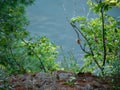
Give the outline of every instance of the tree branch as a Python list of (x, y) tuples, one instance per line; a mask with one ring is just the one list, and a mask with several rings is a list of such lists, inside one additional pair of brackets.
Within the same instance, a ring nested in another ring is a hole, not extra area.
[(105, 63), (106, 59), (106, 41), (105, 43), (106, 40), (105, 35), (105, 31), (104, 18), (104, 6), (101, 7), (101, 11), (100, 14), (101, 12), (102, 24), (102, 35), (103, 47), (103, 66), (102, 64), (103, 70), (105, 65), (106, 61)]
[(91, 46), (88, 40), (84, 35), (75, 24), (71, 23), (71, 25), (77, 34), (77, 36), (79, 36), (79, 32), (86, 41), (89, 47), (90, 51), (90, 53), (88, 52), (86, 52), (92, 55), (94, 61), (100, 69), (102, 72), (103, 70), (103, 69), (99, 64), (97, 60), (96, 60), (94, 56), (95, 56)]
[[(76, 33), (77, 35), (77, 37), (80, 41), (80, 36), (78, 30), (73, 27), (77, 27), (73, 25), (75, 24), (71, 24), (71, 25)], [(78, 43), (80, 47), (82, 50), (83, 51), (88, 54), (89, 54), (91, 53), (87, 51), (82, 47), (81, 43)]]

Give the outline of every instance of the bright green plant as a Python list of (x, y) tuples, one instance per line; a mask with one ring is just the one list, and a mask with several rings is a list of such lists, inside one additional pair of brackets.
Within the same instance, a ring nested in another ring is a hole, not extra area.
[(28, 21), (26, 17), (25, 10), (27, 5), (31, 5), (32, 4), (34, 0), (14, 0), (10, 2), (11, 1), (4, 0), (0, 0), (0, 9), (1, 7), (0, 16), (0, 68), (10, 74), (14, 73), (14, 74), (30, 72), (46, 71), (50, 71), (54, 70), (58, 68), (58, 66), (59, 65), (55, 64), (55, 61), (57, 53), (56, 48), (57, 50), (57, 46), (50, 42), (48, 38), (44, 37), (30, 38), (29, 36), (29, 32), (27, 31), (26, 30), (28, 23)]
[(45, 72), (49, 71), (53, 71), (58, 69), (59, 67), (60, 66), (56, 63), (55, 59), (56, 61), (56, 57), (58, 53), (56, 49), (59, 47), (49, 41), (49, 39), (44, 36), (41, 37), (33, 38), (32, 40), (28, 40), (28, 41), (23, 40), (22, 44), (24, 48), (26, 53), (24, 54), (26, 54), (25, 61), (24, 63), (26, 68), (27, 68), (27, 71), (38, 72), (44, 70)]
[(76, 78), (72, 76), (73, 77), (70, 77), (68, 81), (65, 82), (66, 85), (70, 85), (71, 86), (75, 84), (75, 82)]
[[(80, 16), (73, 18), (72, 18), (70, 23), (73, 28), (75, 31), (77, 35), (80, 47), (85, 53), (84, 59), (85, 61), (82, 70), (85, 71), (98, 71), (99, 73), (99, 69), (101, 71), (103, 75), (106, 73), (112, 73), (112, 69), (114, 68), (115, 70), (113, 63), (117, 61), (120, 65), (120, 33), (120, 26), (119, 18), (114, 18), (111, 16), (107, 15), (107, 11), (114, 6), (120, 6), (120, 2), (117, 0), (95, 0), (97, 1), (88, 0), (88, 4), (89, 4), (91, 9), (97, 14), (98, 14), (98, 17), (96, 18), (87, 20), (85, 17)], [(80, 34), (83, 38), (84, 42), (81, 41)]]

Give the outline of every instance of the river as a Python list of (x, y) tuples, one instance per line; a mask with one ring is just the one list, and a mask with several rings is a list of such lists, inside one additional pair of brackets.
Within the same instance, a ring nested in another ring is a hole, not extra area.
[[(89, 13), (88, 7), (86, 3), (87, 0), (36, 0), (34, 4), (33, 5), (28, 7), (27, 9), (27, 13), (30, 24), (27, 29), (29, 30), (32, 36), (36, 35), (36, 34), (41, 36), (43, 35), (49, 38), (50, 38), (51, 42), (55, 43), (57, 45), (62, 47), (65, 53), (69, 52), (67, 51), (72, 51), (74, 54), (77, 60), (81, 61), (84, 54), (79, 47), (76, 42), (76, 38), (77, 38), (75, 33), (71, 26), (70, 27), (69, 21), (71, 18), (79, 15), (81, 16), (85, 16), (89, 18), (94, 17), (96, 16), (90, 12)], [(120, 16), (119, 9), (115, 8), (114, 10), (109, 12), (111, 15), (116, 16), (114, 17)], [(60, 54), (62, 53), (60, 49), (59, 51), (58, 60), (64, 59), (62, 58), (64, 57)]]

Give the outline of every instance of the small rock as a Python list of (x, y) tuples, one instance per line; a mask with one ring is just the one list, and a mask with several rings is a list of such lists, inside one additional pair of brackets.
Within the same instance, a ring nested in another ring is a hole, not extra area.
[(90, 84), (86, 84), (88, 85), (85, 85), (85, 90), (93, 90), (93, 88)]
[(53, 75), (57, 76), (57, 79), (62, 80), (69, 79), (70, 77), (74, 77), (76, 76), (72, 73), (63, 71), (57, 71), (53, 73)]
[(94, 87), (101, 87), (101, 84), (99, 82), (95, 81), (94, 81), (90, 84)]
[(48, 77), (48, 75), (46, 74), (47, 73), (41, 72), (36, 74), (35, 78), (40, 79), (44, 79)]

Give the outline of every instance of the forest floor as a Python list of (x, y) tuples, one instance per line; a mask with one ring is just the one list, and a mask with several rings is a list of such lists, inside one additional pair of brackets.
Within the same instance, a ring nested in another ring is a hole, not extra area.
[[(8, 78), (8, 82), (11, 89), (9, 90), (110, 90), (111, 86), (112, 86), (110, 82), (111, 82), (111, 79), (110, 78), (106, 78), (108, 79), (98, 77), (88, 72), (84, 73), (79, 73), (77, 74), (70, 72), (63, 71), (59, 70), (60, 71), (55, 71), (50, 74), (51, 73), (38, 72), (40, 73), (31, 74), (27, 74), (13, 75)], [(2, 82), (4, 81), (0, 80), (0, 86), (4, 83)], [(120, 87), (120, 84), (118, 84), (119, 85)], [(120, 80), (119, 81), (120, 83)]]

